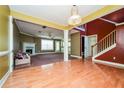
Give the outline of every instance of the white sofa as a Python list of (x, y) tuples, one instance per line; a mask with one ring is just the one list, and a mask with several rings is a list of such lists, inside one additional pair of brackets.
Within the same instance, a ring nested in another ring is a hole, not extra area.
[(26, 58), (19, 59), (15, 59), (15, 66), (20, 65), (27, 64), (31, 64), (31, 59), (29, 55), (28, 54)]

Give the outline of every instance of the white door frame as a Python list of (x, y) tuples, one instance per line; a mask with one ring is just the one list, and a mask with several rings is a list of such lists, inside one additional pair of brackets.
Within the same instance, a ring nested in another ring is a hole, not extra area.
[(87, 48), (85, 50), (86, 52), (85, 51), (86, 55), (85, 57), (89, 57), (91, 55), (89, 55), (91, 51), (89, 51), (89, 38), (92, 37), (96, 37), (96, 44), (98, 41), (98, 35), (96, 34), (92, 35), (90, 35), (86, 36), (86, 40), (85, 43), (86, 41), (85, 45), (86, 43), (85, 47)]
[(14, 62), (13, 57), (13, 17), (11, 16), (9, 16), (9, 24), (8, 22), (9, 26), (9, 62), (10, 60), (9, 64), (9, 68), (10, 72), (13, 72), (13, 66)]
[(84, 37), (84, 59), (85, 57), (85, 37), (86, 39), (85, 35), (79, 35), (81, 36), (80, 39), (80, 47), (81, 55), (80, 55), (82, 58), (82, 37)]

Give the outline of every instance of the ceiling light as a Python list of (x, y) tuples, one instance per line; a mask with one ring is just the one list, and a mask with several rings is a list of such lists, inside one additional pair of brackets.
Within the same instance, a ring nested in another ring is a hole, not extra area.
[(82, 19), (81, 18), (81, 17), (78, 13), (78, 7), (75, 5), (74, 4), (71, 10), (71, 16), (68, 20), (69, 25), (76, 25), (80, 24)]

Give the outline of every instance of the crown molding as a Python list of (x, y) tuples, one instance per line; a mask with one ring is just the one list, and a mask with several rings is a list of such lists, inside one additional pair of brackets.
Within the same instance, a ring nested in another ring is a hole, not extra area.
[(124, 22), (120, 23), (117, 23), (116, 26), (123, 25), (124, 25)]
[(41, 25), (43, 25), (54, 28), (62, 30), (66, 30), (66, 26), (64, 26), (60, 24), (55, 23), (45, 20), (35, 17), (25, 14), (22, 13), (17, 11), (11, 10), (10, 14), (12, 14), (10, 15), (14, 17), (13, 18), (20, 20), (21, 20), (29, 22)]
[(118, 23), (108, 20), (103, 18), (99, 18), (99, 19), (107, 22), (115, 25)]

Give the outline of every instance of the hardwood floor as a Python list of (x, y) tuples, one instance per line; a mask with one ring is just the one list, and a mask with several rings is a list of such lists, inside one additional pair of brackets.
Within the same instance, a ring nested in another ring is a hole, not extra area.
[(50, 64), (40, 66), (36, 66), (22, 69), (14, 70), (14, 71), (6, 82), (3, 87), (6, 88), (22, 88), (20, 87), (31, 88), (36, 88), (40, 87), (45, 88), (98, 88), (119, 87), (124, 87), (124, 70), (110, 67), (102, 65), (94, 64), (90, 61), (92, 60), (82, 60), (74, 59), (68, 62), (58, 62)]
[[(63, 61), (64, 56), (63, 53), (52, 53), (50, 54), (42, 54), (36, 55), (31, 57), (31, 61), (32, 65), (31, 63), (32, 66), (36, 66), (48, 64), (52, 63), (59, 62)], [(74, 58), (69, 56), (69, 59), (77, 59), (75, 58)]]
[[(21, 69), (33, 66), (37, 66), (49, 64), (58, 62), (62, 62), (64, 57), (63, 53), (50, 53), (48, 54), (40, 54), (32, 56), (31, 57), (31, 64), (27, 64), (16, 66), (15, 69), (20, 69), (23, 68)], [(70, 56), (69, 56), (69, 60), (74, 59), (78, 59)]]

